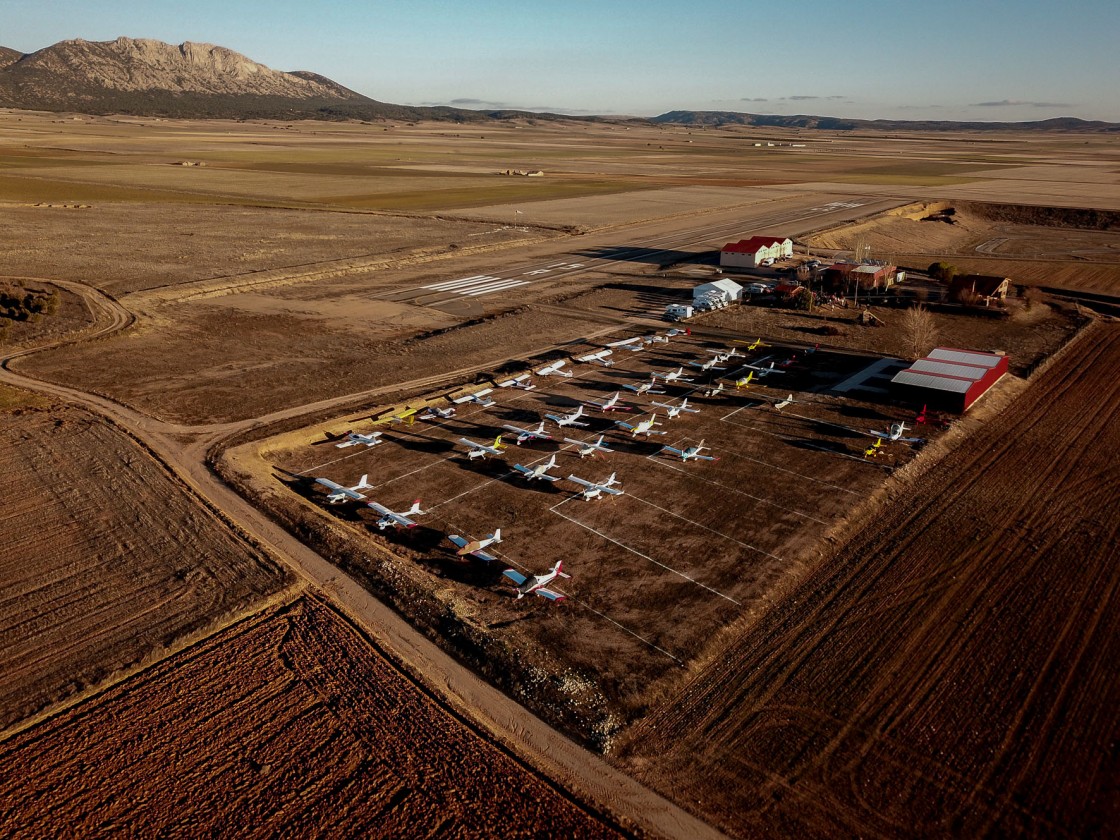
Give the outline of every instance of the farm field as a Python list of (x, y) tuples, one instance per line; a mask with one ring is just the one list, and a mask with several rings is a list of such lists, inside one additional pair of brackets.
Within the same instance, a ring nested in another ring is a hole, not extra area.
[(304, 834), (377, 837), (478, 836), (610, 838), (629, 833), (608, 818), (576, 801), (465, 725), (404, 676), (348, 624), (317, 599), (307, 597), (240, 622), (100, 696), (0, 745), (0, 822), (20, 837), (122, 833), (132, 836), (225, 834), (252, 837)]
[[(348, 551), (346, 565), (381, 580), (374, 585), (405, 579), (389, 597), (417, 621), (459, 625), (481, 645), (507, 650), (508, 668), (527, 674), (537, 669), (571, 675), (572, 697), (551, 712), (587, 740), (600, 741), (639, 712), (730, 622), (762, 611), (804, 572), (814, 544), (882, 483), (886, 472), (914, 457), (909, 444), (889, 444), (883, 457), (865, 461), (862, 451), (876, 439), (869, 432), (913, 415), (876, 401), (874, 393), (856, 388), (842, 397), (826, 391), (875, 364), (877, 357), (763, 347), (732, 359), (725, 370), (730, 378), (750, 373), (743, 363), (794, 363), (745, 390), (706, 398), (700, 394), (711, 375), (694, 368), (717, 346), (681, 336), (639, 354), (619, 349), (614, 366), (580, 365), (574, 378), (538, 378), (535, 390), (498, 389), (494, 408), (461, 405), (453, 419), (382, 427), (386, 445), (338, 449), (320, 426), (258, 445), (265, 463), (248, 466), (267, 505), (278, 503), (300, 522), (315, 522), (325, 515), (367, 554), (384, 546), (393, 558), (361, 563)], [(400, 532), (377, 530), (375, 513), (355, 505), (326, 505), (324, 490), (312, 480), (323, 476), (350, 487), (364, 474), (369, 476), (368, 500), (403, 511), (418, 497), (426, 512), (416, 528)], [(505, 567), (541, 574), (560, 560), (573, 576), (560, 587), (570, 597), (564, 605), (516, 600), (500, 574)], [(503, 540), (492, 564), (457, 558), (444, 537), (450, 533), (479, 538), (501, 527)], [(504, 425), (533, 428), (548, 414), (567, 415), (585, 405), (587, 428), (547, 426), (553, 440), (516, 443)], [(625, 494), (589, 502), (575, 496), (569, 474), (600, 482), (614, 472)], [(681, 367), (694, 382), (666, 384), (667, 393), (639, 396), (622, 387)], [(508, 447), (501, 458), (469, 460), (460, 438), (489, 442), (504, 431)], [(542, 464), (556, 453), (558, 482), (527, 482), (511, 468)], [(601, 433), (614, 452), (583, 459), (562, 437), (593, 441)], [(661, 451), (664, 444), (683, 449), (703, 442), (717, 461), (688, 461)], [(649, 441), (614, 426), (615, 419), (634, 424), (654, 413), (661, 419)], [(654, 402), (677, 405), (688, 395), (696, 412), (669, 421)], [(598, 412), (589, 403), (616, 394), (630, 411)], [(367, 418), (329, 425), (331, 433), (372, 430)], [(277, 491), (286, 485), (308, 500), (318, 512)], [(796, 403), (778, 412), (771, 405), (792, 391)], [(421, 615), (409, 587), (425, 592)], [(521, 686), (521, 676), (503, 678)]]
[(60, 407), (44, 408), (42, 399), (28, 398), (32, 408), (20, 407), (19, 392), (6, 388), (8, 410), (0, 411), (0, 496), (5, 501), (0, 511), (0, 640), (0, 730), (4, 730), (53, 705), (95, 688), (98, 684), (166, 653), (187, 639), (221, 625), (289, 586), (292, 579), (269, 559), (234, 536), (172, 481), (149, 455), (120, 432), (84, 411)]
[(1114, 675), (1120, 602), (1116, 505), (1120, 491), (1114, 460), (1120, 437), (1113, 419), (1120, 402), (1120, 326), (1102, 323), (1086, 330), (1017, 400), (928, 471), (894, 490), (887, 504), (756, 626), (745, 626), (714, 661), (628, 734), (618, 762), (736, 836), (942, 835), (1092, 836), (1108, 832), (1117, 819), (1115, 737), (1120, 721), (1120, 696)]

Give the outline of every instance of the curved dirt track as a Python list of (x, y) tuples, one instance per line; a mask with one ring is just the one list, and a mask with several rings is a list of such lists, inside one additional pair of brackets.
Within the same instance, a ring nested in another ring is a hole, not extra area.
[(729, 833), (753, 836), (878, 836), (1091, 835), (1116, 825), (1120, 810), (1112, 785), (1120, 772), (1114, 742), (1120, 727), (1120, 688), (1114, 668), (1120, 657), (1120, 516), (1120, 423), (1120, 326), (1097, 324), (1072, 343), (1017, 401), (917, 481), (804, 584), (629, 736), (629, 759), (641, 778), (686, 800)]
[[(295, 570), (420, 681), (434, 689), (443, 702), (545, 776), (642, 831), (666, 837), (721, 837), (720, 833), (563, 736), (451, 658), (335, 566), (283, 530), (220, 481), (204, 463), (209, 448), (221, 438), (273, 420), (273, 416), (211, 427), (192, 428), (163, 423), (108, 398), (21, 375), (10, 368), (12, 360), (39, 350), (107, 334), (131, 325), (134, 316), (115, 301), (82, 283), (59, 283), (84, 296), (99, 324), (81, 337), (16, 351), (0, 359), (0, 381), (81, 405), (104, 416), (134, 436), (181, 478), (203, 500), (235, 527)], [(277, 412), (276, 416), (297, 416), (310, 410), (355, 401), (360, 395), (351, 394), (321, 403)]]

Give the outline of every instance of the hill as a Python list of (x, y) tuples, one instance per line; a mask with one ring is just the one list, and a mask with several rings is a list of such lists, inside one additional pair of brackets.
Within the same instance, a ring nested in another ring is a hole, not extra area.
[(487, 113), (449, 108), (417, 108), (383, 103), (364, 96), (318, 74), (304, 71), (288, 72), (274, 70), (232, 50), (214, 45), (186, 42), (177, 46), (153, 40), (122, 38), (106, 42), (67, 40), (27, 55), (0, 47), (0, 107), (100, 114), (112, 113), (185, 118), (370, 119), (433, 119), (468, 121), (489, 119)]
[(788, 128), (802, 128), (845, 131), (860, 130), (915, 131), (1053, 131), (1080, 132), (1120, 132), (1120, 124), (1100, 121), (1087, 121), (1070, 117), (1064, 117), (1038, 121), (1017, 122), (872, 120), (806, 115), (764, 115), (725, 111), (688, 111), (680, 110), (665, 113), (650, 119), (653, 123), (719, 127), (729, 125)]

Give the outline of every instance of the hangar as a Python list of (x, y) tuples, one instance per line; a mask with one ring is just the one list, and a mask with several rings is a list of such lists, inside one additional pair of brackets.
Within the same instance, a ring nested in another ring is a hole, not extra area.
[(693, 305), (702, 308), (715, 308), (711, 306), (702, 307), (703, 302), (710, 302), (725, 305), (742, 301), (742, 286), (730, 279), (722, 278), (696, 286), (693, 291)]
[(1007, 355), (949, 348), (937, 348), (926, 357), (915, 362), (908, 368), (896, 374), (891, 383), (891, 390), (903, 399), (937, 409), (963, 413), (996, 383), (1008, 370), (1008, 359)]
[(762, 265), (767, 260), (779, 260), (792, 256), (793, 250), (792, 241), (788, 238), (781, 238), (766, 236), (755, 236), (724, 245), (720, 253), (720, 267), (754, 268)]

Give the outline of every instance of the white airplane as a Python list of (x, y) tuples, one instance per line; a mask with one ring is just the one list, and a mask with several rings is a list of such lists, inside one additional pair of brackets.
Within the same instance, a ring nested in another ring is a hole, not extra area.
[(420, 501), (418, 498), (406, 512), (395, 512), (377, 502), (370, 502), (366, 505), (382, 516), (375, 522), (378, 529), (383, 530), (388, 527), (401, 528), (414, 528), (417, 524), (410, 517), (426, 513), (420, 507)]
[(366, 497), (357, 491), (365, 489), (369, 489), (373, 486), (367, 483), (368, 474), (364, 474), (357, 484), (352, 487), (345, 487), (325, 478), (316, 478), (315, 482), (331, 490), (327, 497), (327, 502), (331, 504), (337, 504), (347, 500), (361, 501)]
[(700, 454), (702, 450), (711, 448), (705, 446), (702, 439), (698, 445), (681, 450), (670, 446), (664, 446), (660, 452), (670, 452), (680, 457), (683, 462), (692, 459), (711, 461), (719, 460), (718, 456), (707, 456)]
[(616, 392), (613, 396), (606, 400), (601, 401), (597, 400), (590, 400), (586, 404), (602, 412), (608, 412), (614, 410), (631, 411), (631, 407), (620, 404), (620, 392)]
[(461, 404), (469, 402), (477, 404), (483, 407), (490, 407), (495, 405), (495, 401), (488, 396), (493, 390), (488, 388), (453, 400), (451, 401), (456, 404)]
[(498, 387), (505, 388), (512, 387), (528, 391), (537, 388), (531, 381), (530, 373), (521, 375), (498, 383)]
[(725, 390), (724, 385), (722, 381), (717, 384), (716, 387), (707, 389), (701, 393), (701, 397), (709, 398), (717, 396)]
[(687, 396), (681, 404), (675, 406), (668, 403), (652, 402), (653, 406), (666, 409), (666, 417), (671, 420), (679, 416), (682, 412), (693, 413), (699, 413), (700, 409), (689, 407)]
[(732, 348), (728, 350), (719, 351), (715, 350), (706, 351), (712, 355), (717, 363), (723, 363), (737, 357), (741, 357), (743, 354), (739, 353), (737, 348)]
[(553, 375), (570, 378), (574, 375), (571, 371), (563, 370), (565, 363), (564, 359), (545, 366), (537, 370), (536, 374), (542, 376), (549, 376)]
[(597, 441), (593, 442), (587, 442), (565, 437), (564, 442), (571, 444), (577, 447), (577, 451), (581, 459), (586, 456), (593, 456), (598, 452), (610, 453), (616, 451), (603, 445), (604, 435), (600, 435)]
[(466, 438), (460, 438), (459, 442), (464, 444), (470, 447), (467, 453), (468, 460), (472, 460), (476, 458), (485, 458), (492, 455), (497, 456), (503, 454), (504, 447), (501, 445), (502, 435), (499, 434), (492, 445), (474, 442)]
[(580, 357), (577, 357), (576, 361), (587, 363), (597, 363), (607, 367), (613, 366), (614, 362), (609, 357), (613, 354), (612, 350), (607, 349)]
[(895, 442), (895, 441), (913, 443), (920, 442), (922, 438), (914, 438), (902, 437), (907, 428), (904, 422), (890, 424), (889, 432), (881, 432), (872, 430), (868, 432), (873, 436), (890, 441)]
[(791, 392), (787, 397), (777, 402), (775, 402), (773, 406), (775, 410), (780, 411), (784, 408), (794, 403), (794, 399)]
[(453, 406), (445, 408), (430, 406), (424, 410), (424, 412), (418, 415), (420, 420), (428, 420), (449, 419), (455, 415), (455, 409)]
[(667, 392), (662, 389), (656, 388), (656, 381), (651, 379), (649, 382), (643, 382), (639, 384), (627, 384), (623, 385), (624, 388), (632, 391), (639, 395), (648, 393), (653, 394), (664, 394)]
[(536, 429), (526, 429), (508, 424), (503, 425), (503, 428), (517, 435), (515, 443), (519, 445), (527, 441), (536, 439), (545, 440), (550, 440), (551, 436), (544, 431), (544, 421), (542, 420)]
[(336, 448), (344, 448), (359, 445), (364, 445), (368, 448), (383, 443), (380, 439), (382, 432), (374, 432), (368, 435), (357, 433), (349, 433), (344, 441), (335, 444)]
[(775, 364), (772, 360), (767, 368), (760, 364), (770, 356), (760, 360), (758, 364), (749, 364), (744, 366), (757, 373), (757, 378), (762, 378), (772, 373), (784, 373), (785, 371), (775, 367)]
[(502, 574), (517, 586), (517, 599), (529, 594), (535, 594), (552, 601), (562, 601), (566, 595), (544, 588), (558, 577), (571, 578), (568, 574), (562, 572), (562, 561), (558, 561), (547, 574), (526, 576), (512, 569), (505, 570)]
[(461, 557), (470, 555), (487, 562), (491, 562), (497, 557), (482, 550), (493, 544), (501, 543), (501, 532), (500, 528), (483, 539), (470, 541), (458, 535), (452, 534), (447, 538), (458, 548), (457, 555)]
[(718, 366), (719, 359), (718, 357), (714, 357), (708, 361), (703, 363), (695, 362), (689, 362), (689, 365), (699, 369), (702, 371), (717, 370), (724, 370), (725, 368)]
[(669, 343), (669, 335), (650, 334), (652, 335), (644, 336), (642, 340), (647, 344), (662, 343)]
[(577, 427), (587, 427), (588, 423), (579, 422), (579, 418), (583, 416), (583, 407), (581, 404), (574, 413), (566, 415), (546, 414), (545, 417), (557, 423), (558, 427), (570, 426)]
[(661, 424), (656, 422), (656, 412), (651, 417), (634, 425), (629, 424), (622, 421), (615, 421), (615, 425), (631, 433), (633, 438), (642, 433), (648, 437), (651, 434), (666, 434), (666, 432), (653, 430), (653, 427)]
[(676, 381), (687, 382), (693, 382), (694, 380), (683, 376), (683, 366), (674, 371), (667, 373), (651, 373), (652, 378), (660, 379), (667, 383)]
[(629, 339), (612, 342), (605, 345), (606, 347), (616, 349), (625, 349), (634, 352), (639, 352), (645, 349), (642, 337), (634, 337)]
[(586, 502), (599, 497), (604, 493), (615, 496), (623, 495), (624, 491), (613, 486), (619, 483), (616, 478), (616, 474), (612, 472), (610, 476), (600, 482), (592, 482), (578, 477), (573, 474), (568, 476), (568, 480), (581, 485), (584, 489), (578, 492)]
[(533, 467), (527, 467), (520, 464), (514, 464), (513, 469), (522, 474), (528, 480), (545, 480), (551, 482), (559, 481), (559, 477), (548, 475), (547, 471), (556, 466), (556, 458), (554, 453), (551, 458), (546, 462), (537, 465)]

